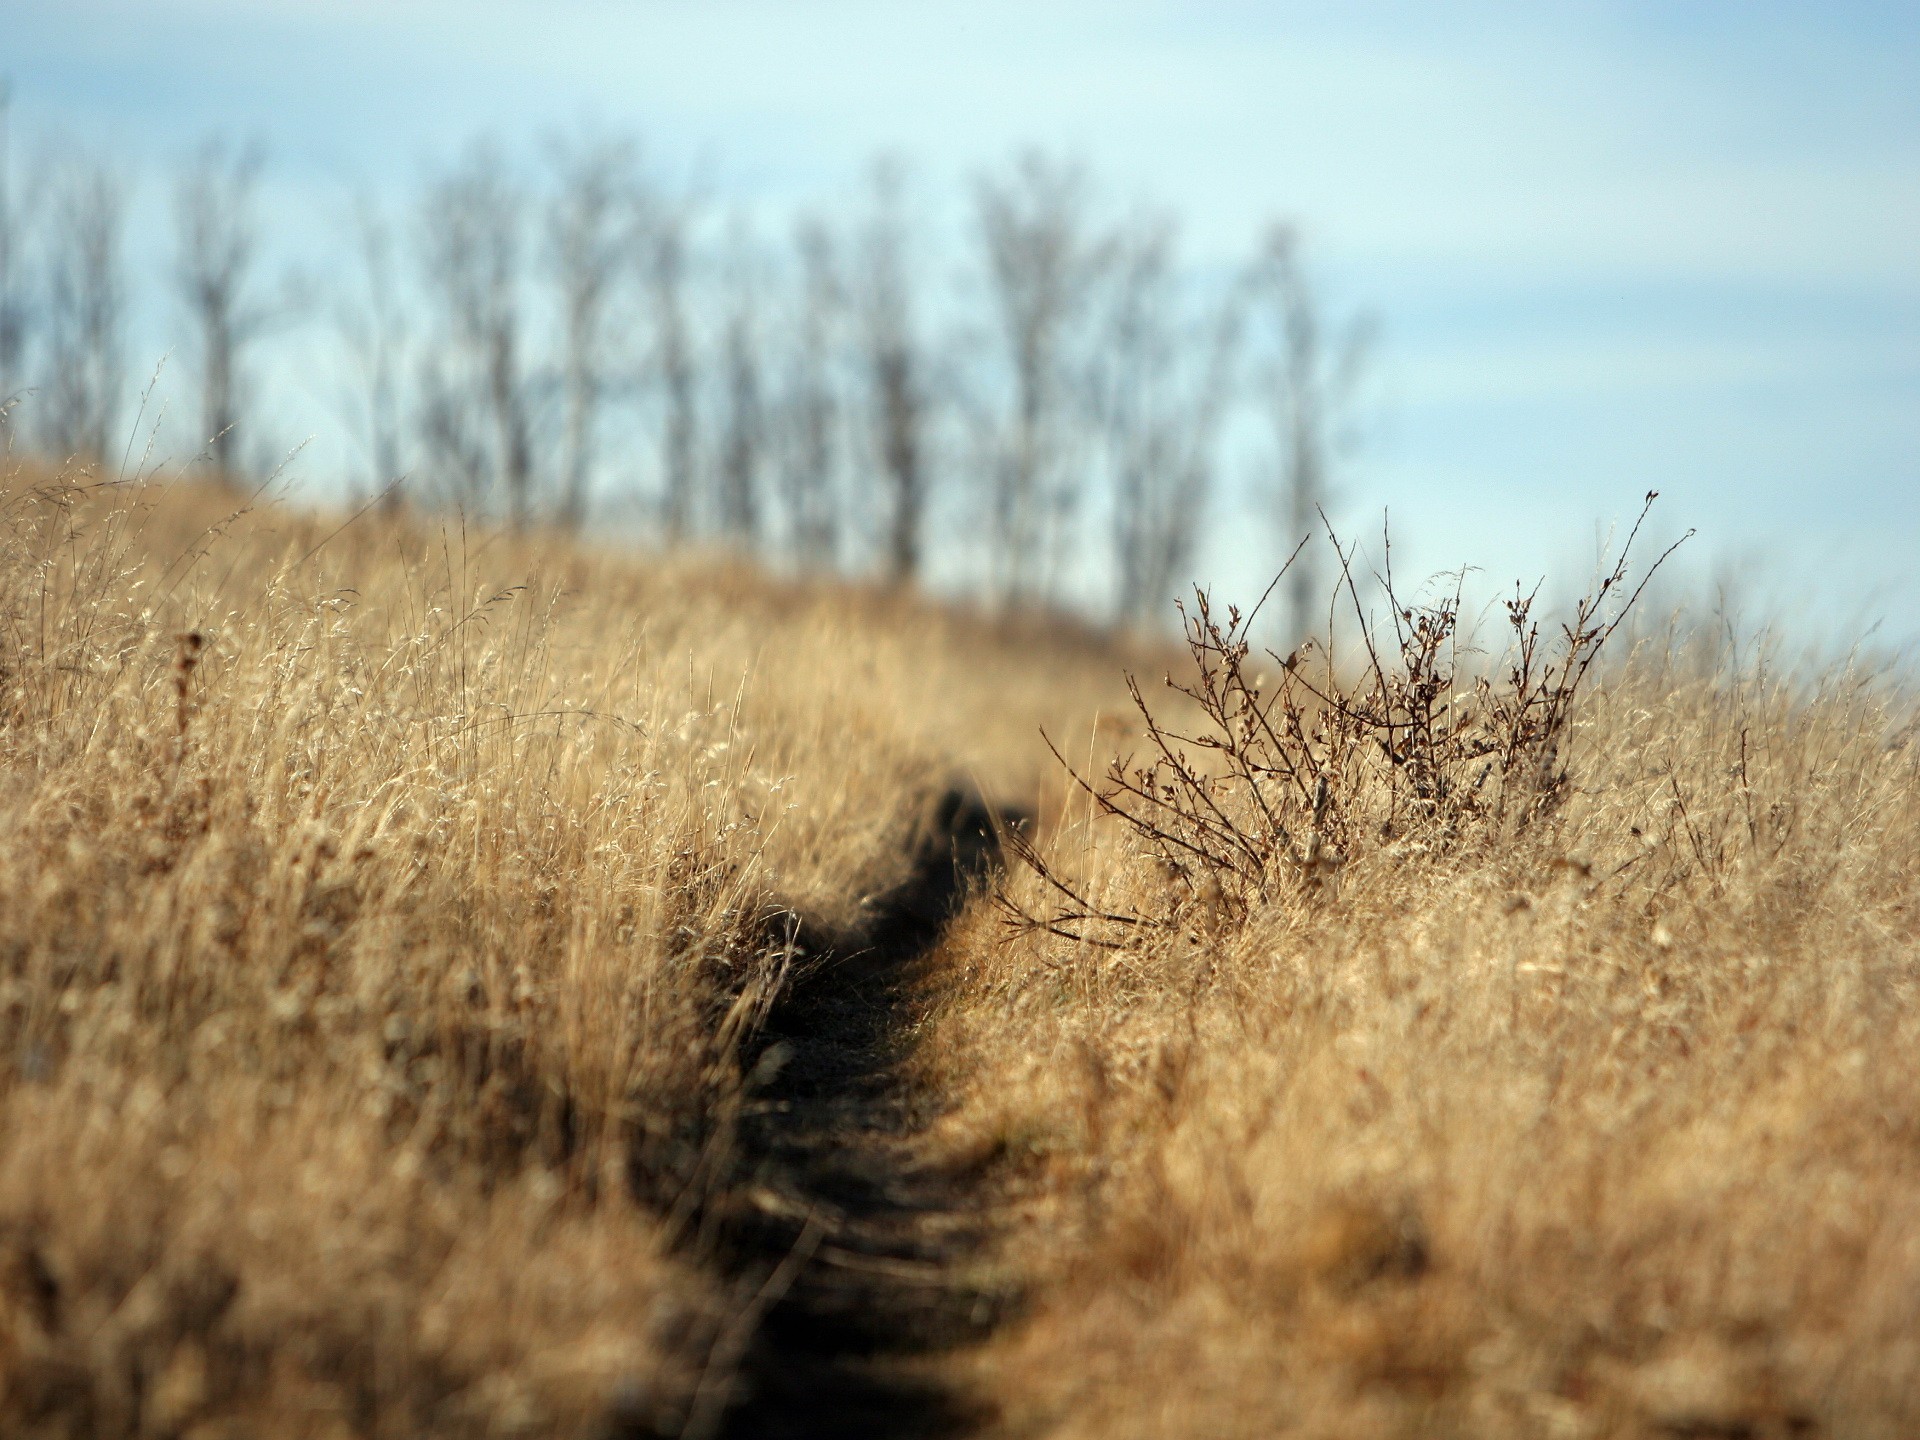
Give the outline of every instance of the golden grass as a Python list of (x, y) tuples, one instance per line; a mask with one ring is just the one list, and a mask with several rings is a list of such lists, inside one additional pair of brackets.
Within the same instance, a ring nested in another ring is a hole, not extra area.
[(1035, 727), (1095, 664), (1087, 646), (1044, 670), (1012, 664), (1013, 645), (935, 610), (828, 587), (779, 586), (720, 566), (623, 560), (553, 541), (248, 508), (215, 490), (14, 474), (0, 498), (0, 1381), (0, 1432), (57, 1435), (581, 1434), (611, 1423), (675, 1434), (714, 1368), (716, 1340), (744, 1303), (705, 1272), (688, 1222), (721, 1175), (743, 1084), (731, 1060), (785, 966), (777, 909), (842, 923), (893, 876), (925, 799), (960, 765), (1003, 787), (1029, 787), (1040, 763)]
[[(966, 1101), (944, 1134), (955, 1153), (1010, 1152), (1028, 1173), (1011, 1195), (1001, 1262), (1033, 1278), (1034, 1312), (972, 1362), (972, 1382), (1005, 1406), (1005, 1433), (1067, 1436), (1902, 1436), (1920, 1433), (1920, 967), (1914, 879), (1920, 859), (1920, 767), (1909, 696), (1846, 669), (1804, 685), (1679, 649), (1648, 646), (1578, 707), (1569, 801), (1547, 821), (1434, 853), (1386, 839), (1355, 850), (1331, 893), (1304, 880), (1220, 929), (1178, 897), (1128, 826), (1084, 817), (1043, 849), (1099, 907), (1175, 920), (1105, 950), (975, 913), (948, 946), (922, 1066)], [(1057, 897), (1030, 873), (1014, 882), (1015, 899), (1036, 914)]]
[[(1920, 796), (1911, 699), (1890, 680), (1844, 670), (1798, 682), (1678, 644), (1606, 668), (1575, 710), (1566, 800), (1527, 825), (1489, 824), (1441, 847), (1352, 828), (1336, 868), (1241, 907), (1177, 886), (1137, 832), (1074, 801), (1038, 730), (1094, 772), (1129, 739), (1120, 663), (1154, 677), (1167, 659), (1045, 626), (1014, 628), (851, 587), (777, 582), (716, 560), (630, 559), (550, 538), (462, 533), (457, 524), (251, 511), (210, 488), (113, 487), (16, 472), (0, 490), (0, 1434), (304, 1436), (676, 1434), (724, 1388), (746, 1297), (716, 1277), (695, 1222), (718, 1185), (748, 1085), (734, 1059), (785, 975), (784, 913), (845, 926), (902, 874), (927, 799), (958, 778), (1046, 812), (1040, 857), (1102, 906), (1154, 922), (1083, 944), (973, 904), (930, 959), (912, 1074), (946, 1106), (921, 1150), (955, 1177), (988, 1174), (998, 1238), (978, 1265), (1026, 1289), (1028, 1310), (979, 1350), (938, 1362), (1014, 1436), (1907, 1436), (1920, 1429), (1920, 979), (1914, 915)], [(1007, 895), (1031, 914), (1059, 898), (1023, 871)]]

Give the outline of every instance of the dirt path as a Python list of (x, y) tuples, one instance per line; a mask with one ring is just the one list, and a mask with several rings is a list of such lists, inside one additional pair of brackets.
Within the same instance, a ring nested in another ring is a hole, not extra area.
[(897, 1067), (910, 1025), (914, 963), (935, 943), (970, 885), (998, 862), (998, 843), (988, 809), (957, 792), (946, 797), (907, 881), (874, 904), (863, 933), (826, 942), (778, 999), (746, 1065), (764, 1076), (741, 1120), (731, 1206), (714, 1227), (717, 1255), (750, 1301), (740, 1319), (737, 1377), (724, 1393), (703, 1395), (686, 1433), (694, 1440), (801, 1440), (805, 1437), (945, 1437), (967, 1433), (983, 1420), (929, 1379), (926, 1357), (981, 1336), (1007, 1311), (1013, 1297), (970, 1287), (960, 1269), (984, 1239), (978, 1196), (914, 1163), (910, 1141), (931, 1113), (931, 1100), (912, 1091)]

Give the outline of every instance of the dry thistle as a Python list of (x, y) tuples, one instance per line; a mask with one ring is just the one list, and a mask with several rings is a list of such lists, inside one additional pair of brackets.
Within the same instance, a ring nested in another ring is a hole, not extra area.
[[(1363, 604), (1353, 568), (1355, 549), (1325, 530), (1339, 562), (1334, 601), (1351, 604), (1363, 657), (1356, 679), (1343, 675), (1332, 646), (1308, 640), (1286, 657), (1264, 651), (1277, 667), (1271, 689), (1252, 661), (1251, 631), (1261, 608), (1217, 616), (1208, 592), (1196, 590), (1192, 610), (1180, 606), (1193, 675), (1165, 683), (1197, 709), (1202, 723), (1189, 735), (1156, 716), (1132, 676), (1127, 682), (1150, 748), (1146, 760), (1117, 759), (1098, 783), (1084, 776), (1054, 748), (1055, 757), (1101, 813), (1124, 822), (1173, 882), (1177, 896), (1166, 917), (1112, 914), (1091, 903), (1028, 843), (1013, 852), (1071, 904), (1041, 917), (1002, 897), (1012, 925), (1085, 939), (1098, 927), (1171, 925), (1193, 905), (1235, 921), (1282, 894), (1316, 896), (1360, 847), (1385, 845), (1412, 859), (1534, 823), (1557, 807), (1569, 786), (1564, 746), (1576, 699), (1604, 647), (1679, 542), (1667, 548), (1628, 592), (1630, 555), (1657, 493), (1649, 492), (1627, 539), (1594, 589), (1579, 601), (1551, 650), (1532, 611), (1537, 593), (1516, 593), (1504, 608), (1511, 635), (1504, 683), (1459, 672), (1460, 585), (1433, 602), (1403, 601), (1392, 574), (1390, 538), (1379, 580), (1392, 628), (1382, 630)], [(1297, 549), (1266, 592), (1269, 596), (1300, 554)]]
[(205, 644), (205, 638), (201, 631), (193, 630), (175, 635), (176, 650), (172, 668), (176, 705), (176, 731), (183, 749), (190, 721), (192, 678)]

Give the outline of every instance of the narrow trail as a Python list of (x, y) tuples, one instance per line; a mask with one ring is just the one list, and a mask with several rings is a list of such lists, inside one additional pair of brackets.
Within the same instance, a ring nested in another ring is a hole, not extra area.
[(713, 1398), (688, 1431), (725, 1440), (806, 1440), (826, 1436), (940, 1440), (974, 1431), (984, 1419), (929, 1378), (923, 1359), (981, 1337), (1006, 1314), (1014, 1298), (970, 1286), (962, 1269), (984, 1242), (982, 1205), (955, 1177), (915, 1164), (910, 1142), (932, 1113), (933, 1098), (915, 1092), (898, 1066), (912, 1022), (914, 963), (936, 943), (970, 887), (1000, 861), (993, 813), (977, 798), (951, 791), (943, 800), (906, 881), (871, 904), (872, 918), (859, 935), (824, 945), (777, 999), (745, 1065), (764, 1076), (741, 1119), (731, 1206), (714, 1227), (719, 1262), (754, 1299), (736, 1377), (725, 1399)]

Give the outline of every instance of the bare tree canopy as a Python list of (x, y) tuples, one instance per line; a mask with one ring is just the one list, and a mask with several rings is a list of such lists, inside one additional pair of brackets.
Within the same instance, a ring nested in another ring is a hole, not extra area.
[(558, 507), (560, 522), (574, 528), (584, 521), (592, 490), (602, 414), (613, 365), (608, 323), (625, 268), (622, 264), (637, 206), (642, 205), (637, 146), (622, 137), (585, 135), (551, 140), (547, 149), (556, 189), (548, 212), (547, 261), (558, 295), (561, 314), (560, 386), (563, 410)]
[(1083, 385), (1082, 327), (1105, 259), (1088, 219), (1085, 175), (1078, 167), (1029, 151), (1002, 173), (980, 177), (975, 186), (976, 221), (995, 334), (1006, 360), (1008, 387), (990, 438), (988, 519), (994, 591), (1004, 603), (1047, 597), (1080, 493), (1076, 429)]
[(797, 292), (784, 413), (783, 479), (791, 549), (803, 568), (825, 569), (839, 562), (842, 547), (841, 438), (842, 403), (839, 367), (845, 300), (835, 240), (823, 221), (808, 219), (796, 226), (794, 241)]
[[(578, 127), (523, 150), (481, 140), (426, 175), (405, 231), (364, 198), (343, 230), (332, 306), (336, 391), (358, 452), (349, 462), (358, 493), (394, 497), (402, 475), (419, 474), (410, 496), (456, 503), (516, 525), (630, 521), (667, 546), (707, 537), (814, 572), (868, 572), (893, 584), (973, 582), (999, 607), (1070, 606), (1134, 627), (1166, 621), (1168, 600), (1200, 571), (1224, 462), (1250, 460), (1262, 419), (1278, 443), (1260, 490), (1285, 549), (1314, 528), (1352, 419), (1367, 327), (1329, 325), (1290, 228), (1274, 226), (1246, 266), (1196, 268), (1182, 253), (1175, 219), (1148, 206), (1112, 211), (1078, 163), (1031, 149), (972, 179), (952, 234), (919, 222), (899, 159), (876, 159), (851, 215), (799, 210), (782, 244), (756, 240), (745, 209), (720, 227), (701, 183), (662, 183), (628, 135)], [(7, 93), (0, 84), (0, 422), (17, 429), (5, 397), (37, 381), (32, 443), (89, 462), (108, 452), (121, 419), (129, 304), (123, 254), (129, 179), (79, 150), (52, 151), (32, 207), (22, 204), (9, 161)], [(254, 384), (277, 372), (261, 351), (293, 304), (261, 294), (266, 232), (259, 148), (211, 140), (172, 179), (171, 313), (198, 374), (197, 448), (216, 474), (244, 475)], [(1297, 631), (1321, 579), (1303, 556), (1282, 593)]]
[(244, 349), (269, 319), (267, 309), (250, 291), (260, 243), (253, 200), (264, 157), (256, 145), (234, 148), (216, 140), (207, 143), (180, 176), (175, 193), (176, 251), (174, 277), (179, 296), (195, 330), (201, 366), (201, 424), (199, 437), (216, 472), (229, 478), (243, 473), (239, 447), (245, 394)]
[(354, 209), (353, 236), (358, 272), (354, 294), (342, 304), (338, 317), (353, 371), (352, 414), (367, 464), (366, 493), (386, 495), (389, 506), (400, 504), (399, 482), (405, 471), (405, 418), (402, 385), (411, 341), (392, 228), (375, 204), (364, 195)]
[(1112, 280), (1107, 288), (1093, 370), (1094, 403), (1105, 456), (1112, 502), (1114, 614), (1122, 623), (1147, 623), (1180, 583), (1191, 579), (1202, 520), (1211, 491), (1221, 424), (1232, 401), (1242, 298), (1235, 291), (1208, 308), (1197, 305), (1187, 291), (1177, 262), (1175, 225), (1167, 216), (1148, 213), (1135, 216), (1117, 235)]
[[(1279, 453), (1273, 496), (1282, 556), (1320, 528), (1320, 514), (1329, 502), (1329, 470), (1346, 432), (1349, 413), (1371, 339), (1371, 321), (1359, 316), (1329, 336), (1327, 320), (1301, 262), (1299, 237), (1291, 226), (1277, 225), (1270, 230), (1252, 276), (1253, 288), (1273, 338), (1272, 351), (1262, 381)], [(1288, 622), (1293, 638), (1309, 633), (1315, 620), (1311, 609), (1324, 594), (1315, 547), (1309, 546), (1288, 571)]]
[(649, 206), (639, 233), (639, 255), (650, 315), (653, 343), (648, 370), (658, 400), (661, 528), (667, 541), (680, 541), (691, 535), (696, 513), (699, 449), (699, 375), (691, 310), (691, 241), (696, 212), (692, 198), (661, 195)]
[(720, 533), (738, 548), (750, 549), (760, 537), (760, 496), (765, 424), (761, 360), (760, 265), (753, 234), (744, 217), (735, 217), (725, 270), (726, 290), (721, 355), (721, 438), (716, 498)]
[(926, 434), (929, 405), (927, 365), (918, 331), (912, 266), (909, 257), (903, 169), (897, 161), (883, 158), (873, 169), (871, 210), (861, 242), (858, 270), (858, 319), (868, 397), (869, 423), (885, 527), (883, 548), (885, 572), (894, 583), (910, 583), (920, 573), (925, 518), (930, 492)]
[(124, 345), (126, 294), (123, 255), (128, 186), (121, 173), (102, 160), (70, 151), (54, 167), (46, 226), (43, 370), (39, 415), (41, 444), (52, 453), (100, 461), (110, 452), (125, 388)]
[(490, 143), (471, 149), (463, 162), (431, 183), (421, 218), (423, 277), (441, 318), (443, 359), (430, 363), (423, 377), (426, 441), (435, 467), (469, 502), (484, 506), (499, 500), (513, 525), (526, 524), (535, 503), (531, 387), (523, 370), (525, 342), (521, 300), (525, 197), (502, 152)]
[(0, 428), (11, 429), (13, 409), (23, 377), (28, 334), (22, 215), (24, 211), (17, 196), (13, 167), (10, 82), (0, 76)]

